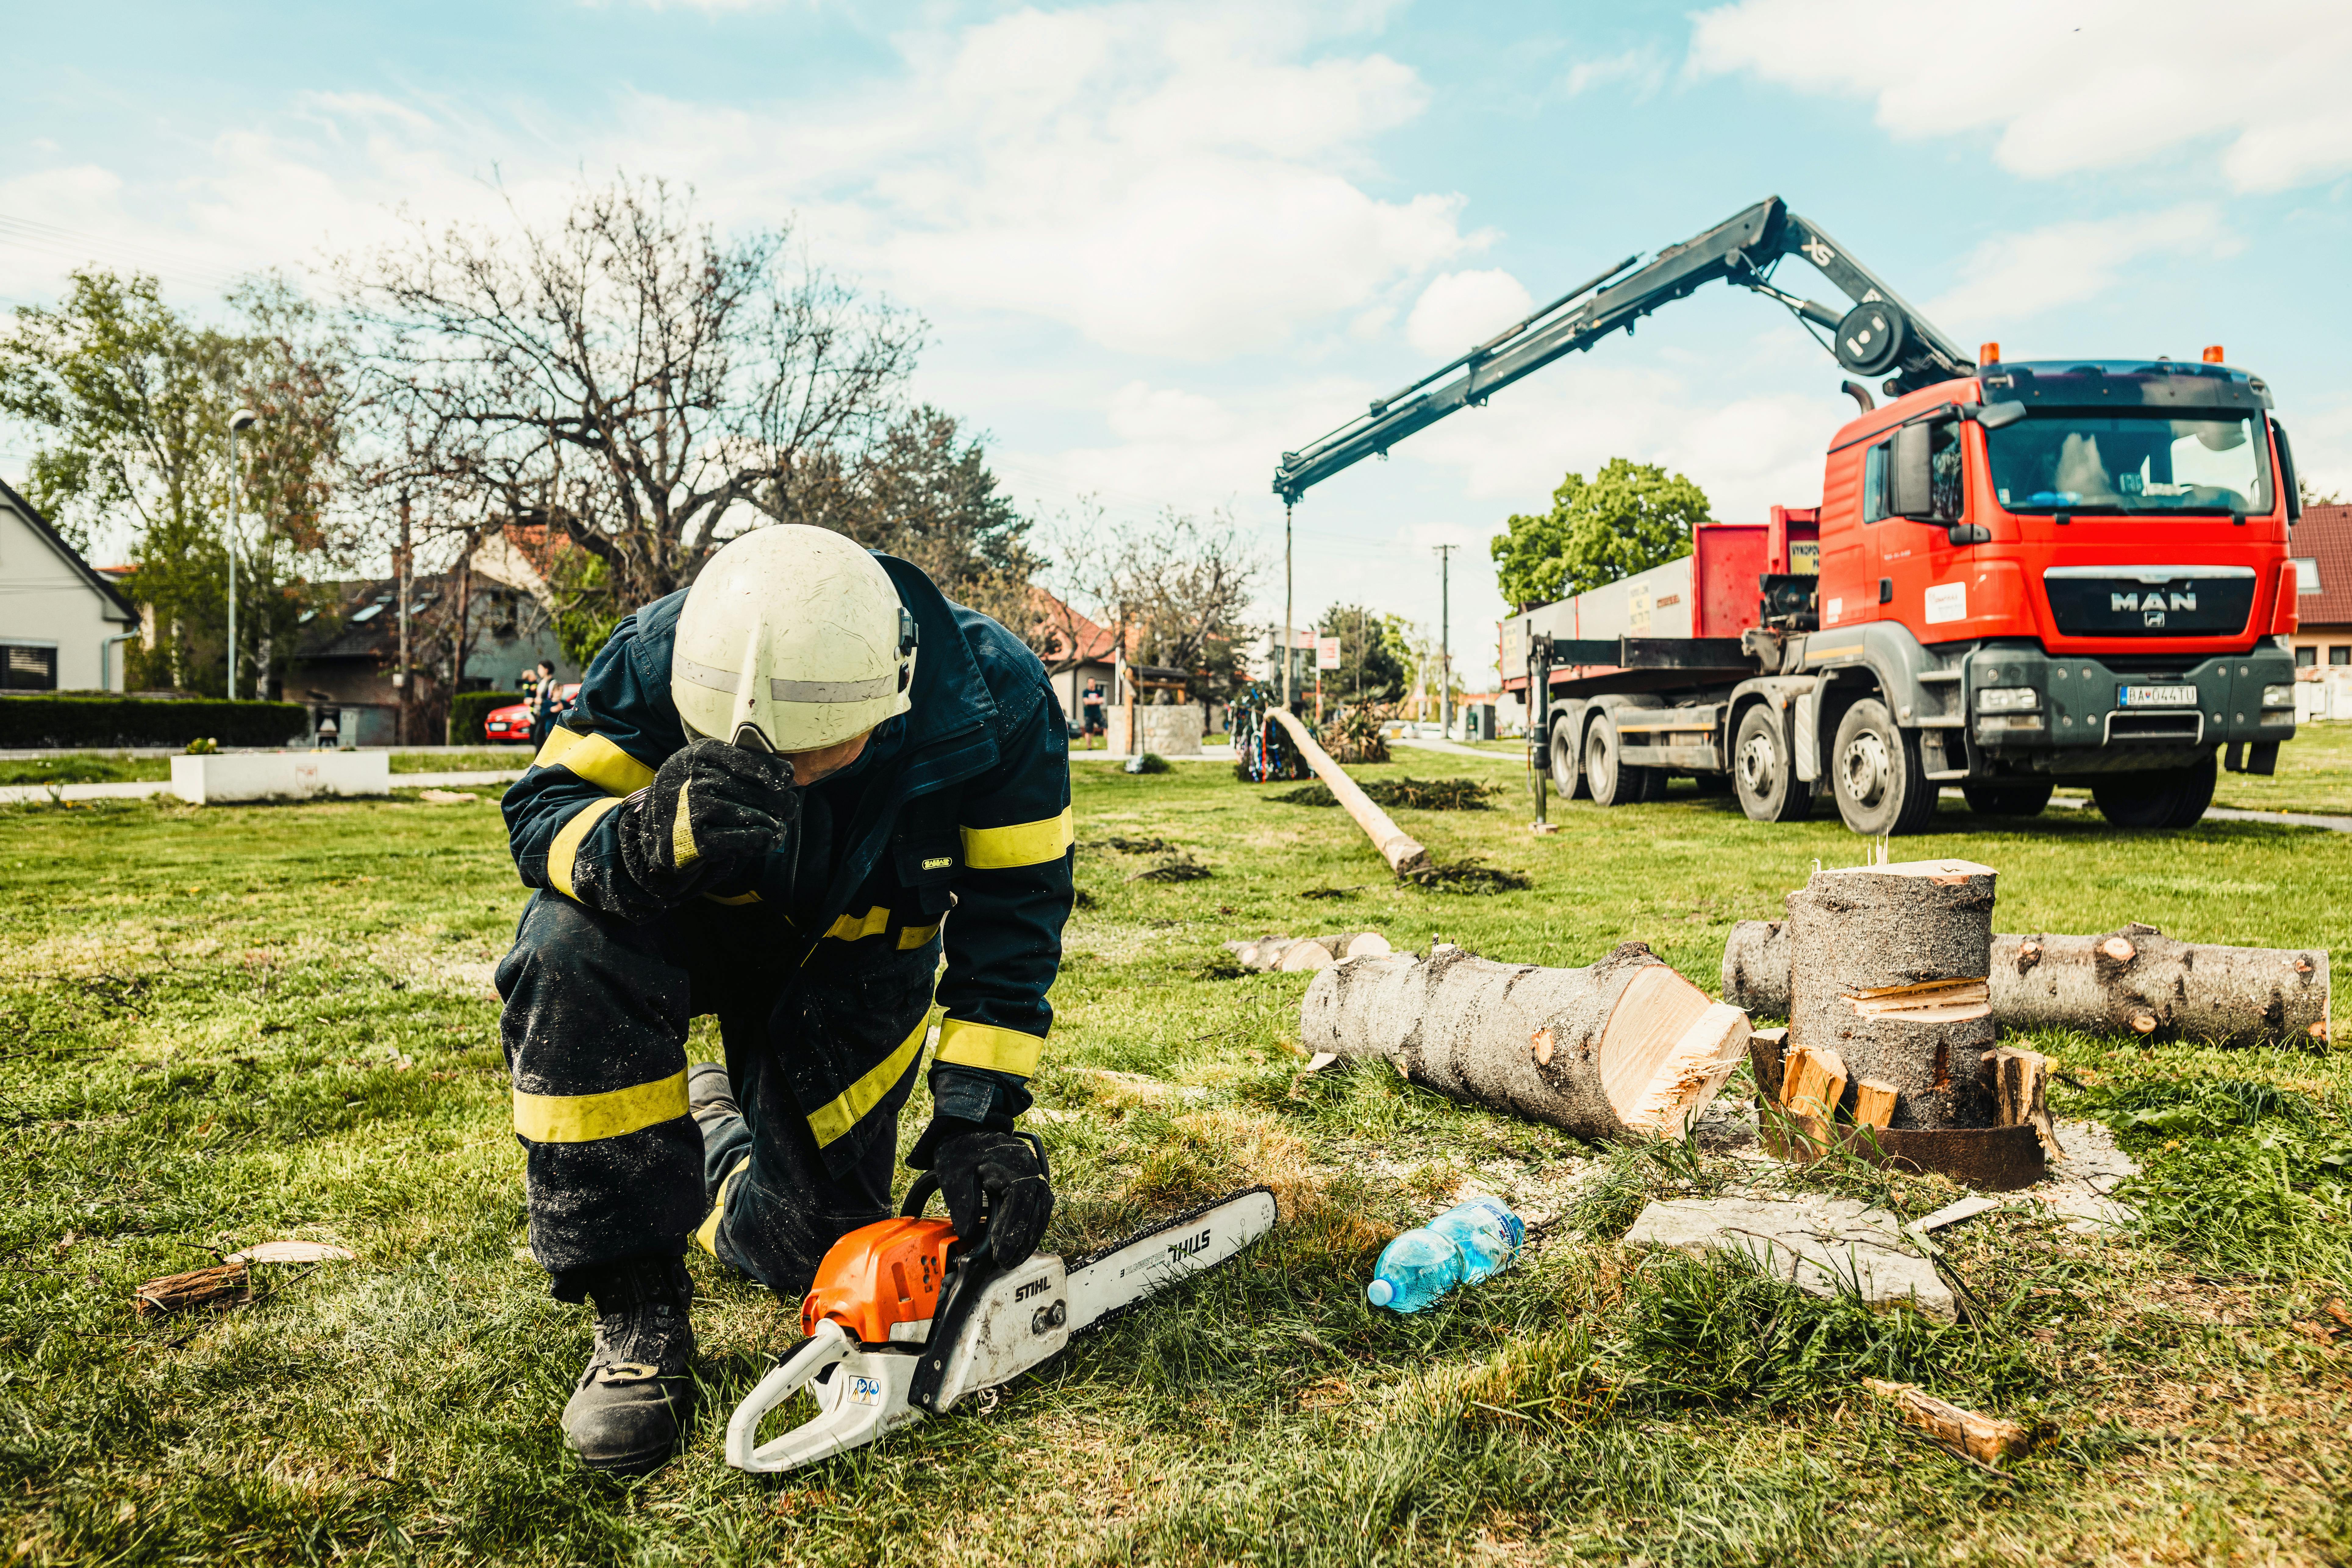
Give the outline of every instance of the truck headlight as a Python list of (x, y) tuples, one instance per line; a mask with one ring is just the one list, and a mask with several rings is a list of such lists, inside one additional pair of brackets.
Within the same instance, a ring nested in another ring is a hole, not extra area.
[(1994, 687), (1979, 689), (1976, 695), (1977, 710), (1980, 713), (2004, 713), (2037, 710), (2040, 706), (2039, 689), (2028, 687)]
[(2294, 706), (2294, 690), (2292, 683), (2280, 684), (2267, 684), (2263, 688), (2262, 703), (2263, 708), (2288, 708)]
[(2042, 714), (2029, 713), (1979, 715), (1976, 727), (1979, 738), (1990, 740), (2010, 734), (2042, 733), (2046, 725)]

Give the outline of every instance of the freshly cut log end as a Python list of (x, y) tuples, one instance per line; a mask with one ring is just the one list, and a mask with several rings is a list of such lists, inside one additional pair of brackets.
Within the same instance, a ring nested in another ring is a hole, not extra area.
[(1460, 1100), (1541, 1121), (1593, 1139), (1680, 1138), (1746, 1052), (1746, 1014), (1711, 1000), (1639, 943), (1625, 943), (1591, 966), (1570, 970), (1497, 963), (1454, 948), (1436, 948), (1427, 959), (1399, 953), (1355, 960), (1317, 973), (1302, 1007), (1301, 1041), (1307, 1050), (1390, 1059), (1409, 1080)]
[(1251, 941), (1229, 941), (1222, 944), (1242, 968), (1260, 973), (1311, 971), (1348, 958), (1386, 954), (1393, 950), (1384, 936), (1376, 931), (1361, 931), (1304, 938), (1273, 934)]

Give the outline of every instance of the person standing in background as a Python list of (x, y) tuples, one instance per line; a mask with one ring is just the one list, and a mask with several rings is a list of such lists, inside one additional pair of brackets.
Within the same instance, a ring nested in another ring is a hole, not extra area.
[(543, 745), (555, 725), (562, 708), (553, 666), (543, 659), (538, 667), (530, 701), (530, 709), (532, 720), (532, 739), (534, 746)]

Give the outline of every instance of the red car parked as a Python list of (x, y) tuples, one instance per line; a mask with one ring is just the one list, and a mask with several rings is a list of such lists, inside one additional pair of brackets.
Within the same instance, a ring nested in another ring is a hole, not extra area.
[[(518, 703), (491, 710), (485, 718), (485, 741), (491, 743), (527, 743), (531, 740), (532, 729), (529, 703)], [(572, 682), (559, 688), (560, 701), (568, 707), (574, 699), (579, 689), (579, 682)]]

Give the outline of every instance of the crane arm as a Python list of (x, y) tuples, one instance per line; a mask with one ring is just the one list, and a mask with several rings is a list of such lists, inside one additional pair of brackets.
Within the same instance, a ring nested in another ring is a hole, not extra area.
[[(1833, 331), (1831, 346), (1843, 366), (1858, 374), (1888, 377), (1888, 391), (1895, 395), (1972, 372), (1975, 367), (1938, 329), (1820, 229), (1773, 196), (1656, 257), (1624, 277), (1631, 257), (1490, 340), (1389, 396), (1371, 403), (1367, 413), (1298, 451), (1283, 453), (1272, 489), (1294, 503), (1307, 489), (1467, 405), (1482, 405), (1490, 395), (1566, 354), (1588, 348), (1615, 330), (1632, 331), (1639, 319), (1716, 279), (1741, 285), (1784, 304), (1803, 320)], [(1787, 256), (1800, 256), (1830, 279), (1853, 303), (1843, 313), (1774, 287), (1769, 279), (1775, 265)]]

